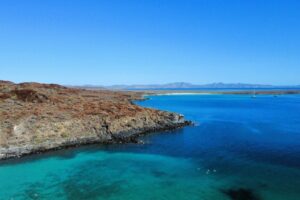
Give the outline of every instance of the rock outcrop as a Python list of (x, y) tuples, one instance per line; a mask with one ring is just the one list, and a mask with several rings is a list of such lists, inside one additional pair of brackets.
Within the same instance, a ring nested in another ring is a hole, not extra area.
[(178, 114), (140, 107), (132, 103), (132, 100), (142, 99), (141, 93), (133, 92), (120, 92), (101, 90), (89, 90), (69, 88), (54, 84), (25, 83), (17, 84), (7, 81), (0, 81), (0, 159), (18, 157), (23, 155), (76, 145), (95, 143), (135, 142), (138, 136), (147, 132), (172, 129), (184, 126), (191, 123), (184, 120), (183, 116)]

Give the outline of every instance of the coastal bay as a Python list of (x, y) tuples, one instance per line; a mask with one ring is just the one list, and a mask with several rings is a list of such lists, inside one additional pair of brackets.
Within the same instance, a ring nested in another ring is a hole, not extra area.
[(121, 199), (157, 199), (200, 200), (204, 199), (233, 200), (299, 200), (300, 165), (299, 132), (299, 109), (300, 95), (283, 95), (275, 98), (271, 95), (260, 95), (255, 100), (246, 95), (161, 95), (159, 96), (148, 96), (149, 100), (134, 102), (140, 106), (185, 114), (185, 119), (195, 122), (195, 126), (189, 126), (171, 131), (142, 135), (139, 139), (143, 143), (103, 144), (96, 144), (26, 156), (18, 159), (4, 160), (0, 162), (0, 182), (0, 199), (57, 199), (61, 200), (100, 199), (110, 200)]

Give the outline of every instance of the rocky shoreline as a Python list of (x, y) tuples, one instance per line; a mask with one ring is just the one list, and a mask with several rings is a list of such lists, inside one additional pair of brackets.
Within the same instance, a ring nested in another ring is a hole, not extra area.
[(17, 84), (6, 81), (0, 81), (0, 159), (16, 158), (25, 155), (81, 145), (100, 143), (122, 143), (137, 142), (140, 135), (151, 132), (169, 130), (191, 125), (191, 121), (186, 121), (182, 115), (175, 113), (167, 112), (141, 107), (132, 103), (133, 100), (143, 100), (142, 93), (134, 92), (119, 92), (103, 90), (94, 91), (90, 90), (69, 88), (54, 84), (25, 83)]

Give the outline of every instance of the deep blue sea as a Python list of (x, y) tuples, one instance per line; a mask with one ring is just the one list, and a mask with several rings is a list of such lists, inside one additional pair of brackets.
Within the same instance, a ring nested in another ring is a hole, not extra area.
[[(142, 106), (176, 112), (184, 114), (186, 118), (195, 122), (195, 126), (187, 127), (174, 131), (151, 134), (141, 138), (146, 144), (96, 145), (52, 152), (40, 155), (27, 156), (18, 160), (0, 161), (0, 200), (39, 199), (75, 200), (80, 199), (135, 200), (154, 200), (158, 199), (173, 200), (179, 199), (194, 200), (228, 200), (232, 199), (245, 200), (300, 200), (300, 95), (283, 95), (276, 97), (265, 95), (258, 95), (256, 99), (246, 95), (167, 95), (165, 96), (151, 96), (149, 100), (136, 103)], [(248, 191), (241, 194), (234, 191)]]

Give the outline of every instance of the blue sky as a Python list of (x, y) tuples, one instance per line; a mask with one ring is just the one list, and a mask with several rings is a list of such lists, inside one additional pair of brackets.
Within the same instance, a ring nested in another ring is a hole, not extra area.
[(184, 0), (80, 0), (0, 0), (0, 79), (18, 82), (28, 81), (47, 82), (78, 85), (83, 84), (97, 84), (101, 85), (120, 84), (133, 84), (164, 83), (182, 81), (194, 83), (226, 82), (231, 83), (239, 82), (283, 85), (288, 84), (300, 84), (300, 1), (294, 0)]

